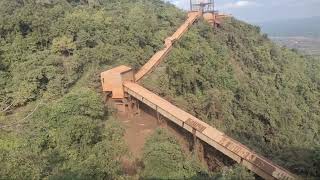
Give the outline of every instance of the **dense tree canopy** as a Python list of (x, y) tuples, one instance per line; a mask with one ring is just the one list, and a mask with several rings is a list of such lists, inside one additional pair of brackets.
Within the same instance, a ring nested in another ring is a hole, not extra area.
[(143, 159), (145, 167), (144, 171), (142, 173), (142, 179), (184, 179), (201, 178), (205, 179), (201, 175), (202, 168), (196, 161), (192, 161), (190, 157), (188, 158), (181, 148), (179, 144), (175, 138), (171, 136), (168, 132), (162, 129), (158, 129), (148, 140), (145, 146)]
[[(99, 73), (103, 70), (122, 64), (138, 68), (155, 52), (161, 48), (164, 39), (176, 29), (186, 16), (182, 11), (159, 0), (0, 0), (0, 172), (0, 179), (119, 179), (124, 177), (119, 161), (127, 152), (122, 138), (124, 131), (116, 121), (109, 108), (104, 105), (99, 90)], [(232, 19), (224, 22), (222, 28), (214, 29), (201, 21), (179, 42), (175, 46), (164, 67), (159, 69), (145, 81), (145, 85), (202, 119), (217, 127), (266, 156), (300, 174), (320, 177), (319, 139), (320, 117), (320, 67), (319, 60), (308, 59), (293, 51), (278, 47), (268, 40), (267, 36), (261, 36), (259, 28)], [(237, 177), (250, 180), (253, 176), (240, 166), (222, 170), (212, 175), (184, 153), (176, 140), (159, 130), (147, 143), (143, 160), (145, 167), (140, 176), (146, 178), (183, 178), (202, 177), (205, 173), (205, 178), (230, 179)]]
[(0, 152), (0, 179), (119, 179), (124, 177), (120, 164), (120, 159), (127, 154), (126, 147), (122, 139), (124, 131), (102, 102), (102, 96), (97, 92), (100, 87), (98, 74), (107, 68), (121, 64), (126, 64), (137, 68), (146, 61), (151, 54), (161, 47), (162, 40), (177, 27), (184, 18), (184, 14), (173, 6), (160, 1), (130, 0), (56, 0), (0, 0)]
[(320, 73), (320, 60), (305, 57), (294, 51), (277, 46), (268, 39), (266, 35), (261, 35), (260, 28), (243, 23), (233, 19), (225, 20), (221, 28), (213, 29), (207, 24), (200, 22), (196, 25), (176, 44), (165, 65), (143, 82), (147, 87), (174, 102), (181, 107), (222, 130), (231, 136), (278, 163), (287, 167), (299, 174), (314, 176), (320, 176), (317, 165), (318, 160), (312, 158), (320, 144), (320, 102)]
[(163, 129), (159, 129), (150, 137), (145, 145), (144, 152), (144, 156), (143, 160), (145, 167), (141, 175), (142, 179), (181, 179), (204, 180), (208, 179), (217, 180), (251, 180), (255, 179), (253, 174), (249, 172), (243, 167), (239, 165), (232, 167), (226, 167), (221, 169), (214, 173), (209, 172), (195, 159), (194, 155), (188, 154), (184, 151), (183, 151), (178, 142), (169, 132)]
[(15, 140), (18, 144), (12, 144), (12, 139), (4, 138), (3, 142), (0, 147), (0, 167), (0, 177), (6, 179), (41, 179), (45, 178), (62, 179), (67, 179), (71, 177), (78, 179), (99, 179), (114, 178), (122, 175), (119, 159), (126, 151), (122, 138), (124, 131), (110, 116), (105, 122), (106, 113), (101, 98), (94, 91), (87, 89), (83, 89), (80, 91), (75, 91), (68, 94), (58, 101), (54, 103), (42, 105), (39, 110), (33, 114), (32, 118), (25, 126), (23, 132), (23, 136)]
[(120, 1), (95, 0), (85, 1), (67, 1), (63, 0), (55, 1), (18, 1), (0, 0), (0, 55), (1, 61), (0, 66), (1, 78), (7, 77), (0, 83), (4, 84), (0, 94), (3, 106), (13, 103), (15, 107), (21, 106), (40, 97), (45, 94), (53, 97), (63, 95), (80, 77), (87, 65), (94, 63), (102, 66), (118, 64), (126, 64), (137, 67), (144, 63), (153, 52), (161, 47), (162, 41), (179, 23), (184, 17), (182, 13), (171, 5), (167, 5), (160, 1), (128, 1), (124, 0)]

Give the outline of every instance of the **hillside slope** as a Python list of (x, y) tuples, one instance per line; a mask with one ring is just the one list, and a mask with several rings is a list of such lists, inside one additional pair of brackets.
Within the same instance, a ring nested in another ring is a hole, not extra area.
[(143, 82), (145, 86), (198, 117), (217, 127), (231, 136), (279, 164), (284, 166), (301, 175), (320, 177), (319, 166), (319, 154), (320, 106), (319, 102), (320, 96), (320, 61), (308, 59), (297, 53), (287, 49), (278, 47), (268, 39), (266, 35), (260, 35), (260, 28), (249, 25), (234, 19), (224, 21), (222, 28), (213, 30), (208, 24), (200, 22), (177, 43), (165, 64)]
[[(124, 63), (137, 69), (157, 50), (161, 48), (164, 38), (173, 32), (185, 19), (186, 15), (172, 5), (166, 4), (159, 0), (150, 1), (146, 0), (59, 0), (55, 1), (41, 0), (22, 1), (18, 0), (0, 0), (0, 7), (0, 179), (122, 179), (126, 176), (121, 167), (120, 158), (128, 154), (123, 139), (123, 129), (114, 119), (113, 110), (105, 106), (100, 89), (99, 72)], [(281, 49), (259, 34), (259, 29), (231, 19), (220, 29), (213, 30), (209, 25), (200, 22), (176, 45), (166, 63), (144, 82), (148, 87), (175, 102), (180, 106), (276, 161), (300, 174), (319, 176), (319, 89), (320, 85), (319, 64), (315, 61), (305, 61), (304, 57), (285, 49)], [(181, 162), (178, 175), (193, 175), (198, 173), (200, 167), (192, 167), (175, 142), (168, 138), (160, 141), (166, 151), (159, 152), (165, 163), (175, 151), (179, 156), (174, 162)], [(141, 174), (147, 177), (153, 173), (168, 176), (161, 171), (153, 172), (152, 166), (159, 167), (158, 164), (150, 163), (159, 154), (146, 154), (145, 163), (151, 165)], [(157, 140), (150, 140), (146, 151), (159, 148)], [(244, 170), (237, 167), (225, 174), (235, 177)], [(188, 165), (188, 173), (183, 165)], [(175, 172), (172, 176), (177, 177)]]
[(113, 110), (105, 106), (100, 90), (99, 73), (104, 70), (123, 63), (133, 67), (138, 67), (142, 64), (157, 50), (161, 47), (163, 39), (170, 34), (183, 22), (185, 15), (172, 5), (166, 4), (161, 1), (128, 0), (114, 1), (104, 0), (94, 1), (60, 0), (56, 1), (38, 0), (24, 1), (0, 0), (0, 154), (0, 179), (120, 179), (125, 176), (120, 163), (120, 158), (128, 154), (123, 139), (124, 130), (114, 119)]
[(0, 68), (3, 79), (4, 88), (0, 91), (1, 107), (12, 104), (16, 107), (22, 106), (42, 96), (58, 96), (65, 93), (79, 78), (83, 72), (84, 67), (93, 63), (103, 66), (119, 64), (127, 64), (138, 68), (154, 51), (160, 48), (163, 39), (176, 28), (184, 18), (184, 14), (170, 5), (165, 5), (160, 1), (151, 2), (137, 1), (125, 1), (114, 2), (104, 1), (99, 5), (82, 4), (77, 1), (67, 1), (63, 0), (48, 4), (41, 1), (32, 1), (25, 3), (18, 1), (1, 1), (0, 12), (1, 61)]

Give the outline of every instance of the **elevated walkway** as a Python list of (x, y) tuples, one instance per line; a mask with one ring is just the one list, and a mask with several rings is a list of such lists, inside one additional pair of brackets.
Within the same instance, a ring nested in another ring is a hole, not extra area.
[(135, 83), (131, 82), (124, 82), (124, 89), (128, 94), (156, 111), (179, 126), (192, 133), (198, 138), (205, 142), (240, 164), (241, 164), (265, 179), (273, 179), (290, 180), (295, 179), (295, 176), (286, 170), (280, 167), (263, 157), (257, 154), (256, 153), (240, 143), (229, 137), (220, 131), (195, 117), (188, 113), (175, 106), (169, 102), (160, 97), (139, 85)]
[(182, 36), (195, 21), (200, 17), (202, 13), (200, 12), (190, 12), (189, 14), (188, 12), (188, 17), (186, 21), (180, 26), (172, 36), (168, 37), (165, 41), (164, 48), (153, 55), (149, 61), (144, 65), (141, 68), (135, 75), (135, 80), (137, 81), (141, 80), (144, 76), (151, 72), (166, 56), (170, 51), (172, 47), (174, 42), (180, 39)]
[[(188, 113), (182, 110), (160, 97), (144, 88), (136, 83), (153, 70), (163, 59), (170, 51), (174, 42), (179, 39), (200, 16), (204, 15), (204, 17), (209, 23), (211, 22), (216, 23), (217, 17), (213, 14), (202, 14), (202, 12), (190, 12), (188, 15), (188, 19), (182, 24), (174, 34), (165, 40), (165, 48), (159, 51), (158, 51), (135, 75), (130, 67), (120, 66), (110, 70), (101, 73), (101, 80), (103, 91), (112, 94), (112, 97), (115, 103), (119, 108), (118, 109), (125, 111), (127, 107), (131, 109), (133, 104), (138, 105), (137, 101), (146, 105), (153, 109), (158, 113), (165, 117), (179, 126), (187, 130), (195, 136), (240, 164), (241, 164), (265, 179), (270, 179), (289, 180), (296, 179), (295, 175), (277, 165), (256, 153), (240, 143), (234, 140), (215, 128), (200, 120)], [(221, 16), (220, 19), (225, 16)]]

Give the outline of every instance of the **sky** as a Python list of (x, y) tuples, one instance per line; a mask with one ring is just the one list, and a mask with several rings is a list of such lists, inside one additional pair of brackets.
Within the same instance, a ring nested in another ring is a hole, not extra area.
[[(216, 0), (216, 9), (219, 11), (229, 13), (239, 19), (252, 23), (269, 22), (269, 21), (291, 19), (296, 19), (309, 17), (320, 16), (320, 0)], [(167, 0), (179, 7), (185, 9), (189, 9), (189, 0)]]

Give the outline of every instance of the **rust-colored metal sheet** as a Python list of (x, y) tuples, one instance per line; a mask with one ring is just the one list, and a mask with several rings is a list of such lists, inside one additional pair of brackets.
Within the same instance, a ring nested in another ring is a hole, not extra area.
[(116, 99), (120, 99), (124, 98), (123, 81), (128, 81), (132, 80), (133, 82), (133, 73), (132, 68), (122, 65), (117, 67), (101, 73), (101, 81), (102, 87), (104, 92), (112, 92), (112, 98)]
[(206, 128), (206, 127), (196, 121), (194, 121), (194, 120), (190, 118), (184, 123), (190, 126), (194, 129), (202, 133)]
[(214, 23), (215, 19), (215, 14), (213, 13), (204, 13), (203, 15), (204, 19), (210, 23)]
[[(101, 78), (103, 90), (112, 92), (112, 97), (115, 99), (122, 99), (125, 95), (124, 91), (150, 107), (170, 120), (188, 131), (195, 134), (198, 138), (202, 140), (223, 153), (227, 156), (251, 170), (266, 179), (283, 179), (287, 180), (296, 179), (296, 176), (265, 158), (261, 156), (235, 140), (229, 137), (222, 132), (177, 107), (160, 97), (139, 85), (133, 82), (139, 80), (154, 69), (170, 51), (173, 43), (181, 37), (202, 13), (200, 12), (190, 12), (188, 15), (188, 19), (181, 25), (173, 35), (165, 39), (165, 48), (157, 52), (134, 76), (131, 68), (124, 66), (120, 66), (105, 72), (101, 73)], [(204, 17), (207, 21), (215, 23), (220, 19), (225, 17), (225, 15), (220, 16), (212, 13), (210, 14), (204, 14)]]
[(227, 14), (211, 13), (204, 13), (203, 16), (205, 20), (209, 23), (213, 25), (220, 25), (222, 22), (224, 18), (230, 17), (232, 16)]
[(138, 81), (143, 78), (146, 74), (150, 73), (153, 69), (155, 67), (161, 62), (170, 51), (174, 42), (179, 39), (181, 38), (181, 37), (188, 29), (194, 22), (195, 20), (201, 16), (201, 12), (191, 12), (189, 13), (188, 14), (188, 18), (176, 31), (173, 35), (165, 39), (165, 43), (164, 44), (165, 48), (164, 48), (153, 55), (149, 61), (143, 66), (141, 68), (135, 75), (135, 80)]
[[(146, 104), (159, 112), (170, 120), (192, 133), (193, 129), (197, 129), (195, 135), (200, 139), (207, 143), (244, 166), (256, 173), (262, 177), (268, 179), (280, 179), (291, 180), (296, 179), (296, 176), (279, 166), (273, 163), (262, 156), (259, 155), (242, 144), (224, 134), (224, 133), (215, 128), (200, 120), (188, 113), (175, 106), (169, 102), (137, 84), (132, 82), (124, 82), (125, 91), (142, 102), (147, 102)], [(184, 124), (192, 128), (191, 130), (186, 126)]]

